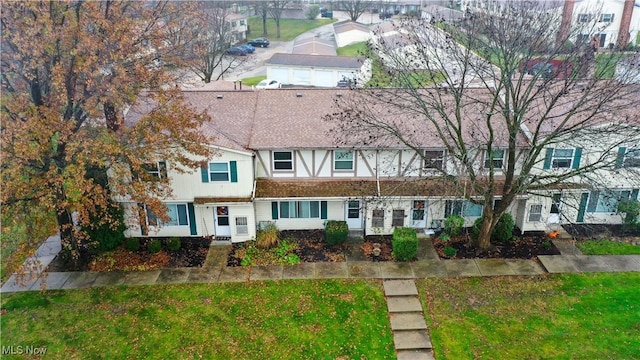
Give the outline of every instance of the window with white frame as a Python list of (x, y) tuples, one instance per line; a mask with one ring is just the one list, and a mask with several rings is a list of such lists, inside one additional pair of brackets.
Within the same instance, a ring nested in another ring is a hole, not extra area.
[(464, 217), (478, 217), (482, 215), (483, 206), (472, 202), (467, 200), (447, 200), (445, 203), (445, 216), (448, 217), (452, 215), (456, 215)]
[(161, 162), (148, 163), (142, 164), (142, 168), (146, 171), (146, 173), (153, 177), (158, 178), (166, 178), (167, 176), (167, 171), (166, 162), (161, 161)]
[(273, 169), (277, 171), (293, 170), (293, 153), (290, 151), (273, 151)]
[(382, 209), (374, 209), (372, 212), (372, 227), (375, 227), (380, 228), (384, 227), (384, 210)]
[(393, 210), (392, 215), (392, 226), (395, 227), (400, 227), (404, 226), (404, 222), (405, 214), (404, 210)]
[(171, 219), (164, 225), (171, 226), (185, 226), (189, 225), (188, 220), (187, 204), (167, 204), (168, 211), (168, 215)]
[(577, 19), (579, 23), (586, 23), (592, 20), (592, 15), (590, 14), (581, 13), (583, 14), (579, 14)]
[(303, 218), (320, 218), (320, 201), (282, 201), (279, 203), (280, 209), (280, 218), (286, 219)]
[(225, 182), (229, 181), (229, 164), (226, 162), (213, 162), (209, 164), (209, 169), (210, 181), (214, 182), (217, 181)]
[(620, 191), (592, 191), (589, 196), (586, 212), (603, 213), (613, 213), (617, 212), (618, 204), (623, 201), (629, 200), (632, 192), (629, 190), (624, 190)]
[(485, 170), (490, 168), (492, 163), (493, 163), (493, 168), (497, 169), (501, 169), (502, 168), (504, 164), (505, 151), (504, 149), (501, 149), (497, 150), (493, 150), (490, 155), (489, 151), (485, 151), (485, 157), (484, 166)]
[(239, 20), (239, 24), (242, 26), (246, 25), (245, 24), (245, 20)]
[(571, 168), (574, 155), (574, 149), (553, 149), (553, 152), (551, 160), (551, 168)]
[(352, 151), (344, 150), (334, 150), (333, 155), (334, 153), (334, 170), (354, 170), (354, 154)]
[(614, 16), (614, 14), (613, 13), (610, 13), (606, 14), (601, 14), (600, 18), (600, 22), (604, 22), (608, 23), (613, 22)]
[(247, 217), (236, 217), (235, 221), (236, 225), (236, 234), (239, 235), (248, 235), (248, 221)]
[(537, 222), (541, 221), (542, 215), (542, 210), (543, 206), (540, 204), (532, 204), (530, 208), (528, 221), (531, 222)]
[(424, 155), (424, 169), (443, 169), (444, 157), (444, 150), (425, 150)]
[(625, 167), (640, 167), (640, 148), (630, 148), (632, 149), (627, 149), (624, 155), (624, 158), (622, 166)]

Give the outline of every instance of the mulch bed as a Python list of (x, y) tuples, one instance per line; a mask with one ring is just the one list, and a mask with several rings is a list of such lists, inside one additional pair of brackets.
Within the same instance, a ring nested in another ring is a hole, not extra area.
[[(207, 256), (211, 240), (204, 238), (199, 238), (185, 237), (181, 238), (181, 248), (177, 251), (170, 251), (166, 249), (166, 242), (168, 238), (154, 237), (156, 238), (140, 238), (141, 246), (139, 251), (131, 251), (121, 246), (109, 252), (90, 255), (88, 259), (75, 266), (64, 261), (61, 256), (57, 256), (47, 268), (48, 272), (65, 271), (142, 271), (163, 268), (196, 267), (202, 266)], [(146, 250), (148, 244), (152, 239), (157, 239), (161, 241), (163, 245), (163, 249), (158, 253), (152, 254)]]
[[(481, 251), (473, 246), (470, 240), (466, 234), (443, 241), (438, 238), (433, 238), (433, 245), (440, 258), (445, 259), (466, 259), (483, 258), (532, 259), (539, 255), (560, 255), (561, 253), (544, 232), (529, 232), (505, 244), (492, 244), (492, 247), (487, 251)], [(456, 249), (456, 256), (447, 257), (444, 250), (446, 246), (450, 246)]]
[[(362, 250), (366, 258), (371, 261), (394, 261), (394, 258), (392, 256), (392, 235), (368, 235), (370, 236), (365, 236), (364, 241), (360, 247)], [(373, 253), (377, 243), (381, 251), (379, 255), (375, 256)]]

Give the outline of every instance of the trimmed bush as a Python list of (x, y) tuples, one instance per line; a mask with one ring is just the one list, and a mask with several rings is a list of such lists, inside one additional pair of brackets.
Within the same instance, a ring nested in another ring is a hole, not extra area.
[(172, 237), (167, 240), (167, 249), (170, 251), (175, 252), (181, 249), (181, 242), (180, 238), (176, 237)]
[[(96, 250), (100, 252), (111, 251), (123, 243), (126, 227), (124, 223), (124, 211), (118, 204), (109, 204), (103, 213), (91, 215), (89, 224), (83, 225), (83, 229), (89, 237), (91, 246)], [(112, 219), (112, 222), (105, 222), (104, 219)]]
[(147, 250), (151, 253), (158, 253), (162, 249), (162, 245), (159, 239), (152, 239), (147, 245)]
[(330, 246), (342, 244), (347, 240), (349, 230), (346, 221), (328, 220), (325, 224), (325, 240)]
[(452, 215), (445, 219), (444, 224), (444, 232), (450, 236), (450, 237), (454, 237), (460, 235), (462, 231), (464, 224), (464, 218), (460, 216), (456, 215)]
[(446, 247), (445, 245), (444, 252), (443, 250), (445, 256), (449, 258), (455, 257), (457, 251), (454, 247), (447, 245)]
[(140, 240), (137, 238), (127, 238), (125, 241), (125, 248), (131, 251), (138, 251), (140, 248)]
[(307, 7), (305, 11), (305, 15), (307, 19), (312, 20), (316, 19), (317, 17), (320, 13), (320, 6), (316, 4), (312, 4)]
[(279, 231), (276, 225), (272, 223), (270, 223), (263, 229), (258, 230), (256, 237), (256, 247), (264, 249), (272, 248), (278, 245), (279, 239)]
[(414, 229), (402, 227), (403, 228), (395, 228), (393, 233), (392, 248), (392, 254), (395, 259), (401, 261), (409, 261), (417, 256), (418, 246), (418, 241), (416, 233)]
[(491, 238), (501, 243), (505, 243), (511, 240), (513, 236), (513, 232), (515, 225), (515, 221), (510, 213), (504, 213), (499, 220), (494, 230)]

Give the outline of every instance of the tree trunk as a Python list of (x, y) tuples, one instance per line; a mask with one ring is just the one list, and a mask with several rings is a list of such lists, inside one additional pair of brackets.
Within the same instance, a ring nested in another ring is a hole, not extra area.
[(266, 11), (263, 11), (262, 17), (263, 31), (263, 35), (266, 36), (267, 34), (267, 30), (266, 19), (267, 21)]
[(489, 249), (490, 245), (491, 236), (494, 228), (493, 223), (493, 211), (485, 206), (485, 210), (483, 210), (483, 220), (478, 237), (475, 241), (475, 246), (481, 250), (485, 250)]
[(280, 19), (278, 19), (276, 20), (277, 36), (275, 37), (279, 38), (281, 37), (280, 26)]
[(80, 256), (80, 249), (78, 241), (74, 233), (72, 214), (68, 209), (59, 206), (56, 210), (56, 217), (59, 230), (62, 248), (61, 251), (62, 258), (75, 268), (78, 265)]

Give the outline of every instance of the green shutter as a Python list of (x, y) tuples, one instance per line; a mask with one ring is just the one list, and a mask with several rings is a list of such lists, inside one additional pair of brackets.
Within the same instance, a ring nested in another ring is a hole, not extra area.
[(230, 161), (230, 175), (231, 181), (232, 183), (236, 183), (238, 182), (237, 169), (237, 162), (235, 161)]
[(327, 219), (327, 201), (321, 201), (321, 219)]
[(626, 151), (626, 147), (619, 147), (617, 156), (615, 164), (615, 168), (618, 169), (622, 167), (623, 165), (624, 158)]
[(271, 205), (272, 205), (272, 218), (273, 220), (277, 220), (278, 218), (278, 203), (274, 201)]
[(193, 203), (187, 203), (190, 229), (190, 234), (193, 235), (197, 235), (196, 221), (194, 205)]
[(576, 148), (574, 154), (573, 166), (571, 167), (574, 169), (578, 169), (580, 166), (581, 157), (582, 153), (582, 148)]
[(584, 217), (586, 209), (589, 196), (589, 193), (582, 193), (577, 216), (576, 222), (580, 223), (584, 222)]
[(554, 149), (552, 148), (547, 148), (546, 151), (544, 162), (543, 169), (550, 169), (551, 167), (551, 163), (553, 155)]
[(639, 189), (633, 189), (631, 195), (631, 200), (638, 200)]
[(202, 167), (201, 168), (201, 178), (203, 183), (207, 183), (209, 182), (209, 178), (208, 167), (204, 166)]

